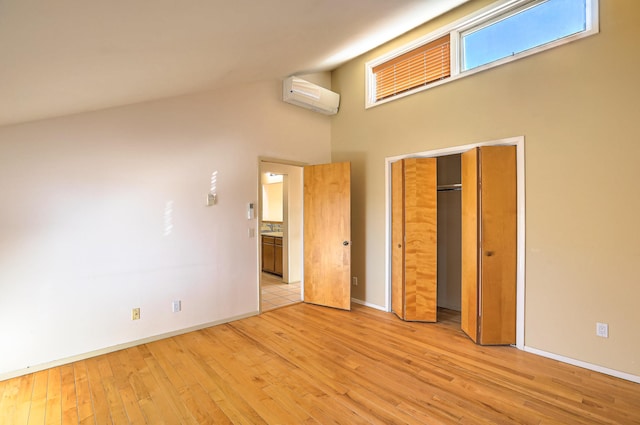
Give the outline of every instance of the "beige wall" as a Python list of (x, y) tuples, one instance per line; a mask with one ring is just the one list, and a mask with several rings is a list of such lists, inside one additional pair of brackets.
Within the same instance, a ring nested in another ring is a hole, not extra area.
[[(353, 273), (362, 283), (352, 289), (355, 297), (372, 304), (385, 305), (385, 240), (384, 157), (521, 135), (525, 136), (526, 171), (526, 297), (525, 344), (529, 347), (635, 375), (640, 375), (640, 309), (636, 306), (640, 296), (637, 266), (640, 255), (640, 225), (636, 215), (640, 208), (637, 158), (640, 154), (638, 107), (640, 56), (637, 46), (640, 3), (634, 0), (600, 0), (600, 34), (371, 109), (364, 110), (364, 63), (406, 42), (470, 13), (489, 1), (473, 1), (443, 17), (339, 68), (333, 74), (333, 89), (341, 94), (341, 110), (332, 122), (332, 161), (352, 160)], [(609, 339), (595, 337), (596, 321), (609, 323)]]
[[(281, 102), (281, 81), (270, 81), (219, 91), (0, 128), (0, 310), (0, 333), (5, 348), (0, 356), (0, 379), (38, 365), (159, 335), (258, 312), (258, 237), (249, 237), (249, 229), (257, 230), (257, 217), (247, 220), (247, 202), (258, 203), (258, 157), (272, 157), (311, 163), (330, 161), (330, 118)], [(217, 171), (217, 205), (206, 208), (205, 203), (213, 171)], [(171, 300), (182, 300), (182, 312), (171, 313)], [(142, 319), (136, 322), (130, 319), (133, 307), (140, 307)]]

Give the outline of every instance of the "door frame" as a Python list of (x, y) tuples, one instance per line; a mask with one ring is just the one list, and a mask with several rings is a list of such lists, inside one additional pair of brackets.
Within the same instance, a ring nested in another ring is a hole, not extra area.
[(436, 157), (459, 154), (474, 148), (484, 146), (496, 146), (501, 145), (516, 146), (517, 200), (517, 264), (516, 287), (516, 348), (524, 350), (525, 294), (525, 161), (524, 136), (514, 137), (431, 150), (389, 157), (385, 157), (385, 299), (386, 305), (384, 310), (391, 313), (391, 163), (401, 159), (415, 157)]
[[(285, 166), (297, 167), (301, 169), (300, 184), (302, 190), (302, 169), (307, 163), (286, 160), (259, 156), (257, 167), (257, 204), (254, 210), (257, 220), (257, 229), (255, 229), (257, 257), (258, 264), (257, 271), (258, 303), (258, 310), (262, 314), (262, 292), (261, 288), (262, 258), (261, 230), (262, 224), (262, 207), (263, 203), (262, 194), (262, 173), (266, 171), (270, 164)], [(304, 274), (303, 247), (304, 243), (303, 234), (303, 212), (301, 209), (299, 218), (300, 222), (299, 235), (300, 233), (300, 248), (298, 253), (300, 262), (300, 296), (302, 301), (304, 301)], [(287, 259), (283, 259), (283, 267), (289, 268), (289, 261), (291, 257), (289, 244), (287, 239), (290, 231), (289, 206), (287, 201), (286, 210), (282, 212), (288, 216), (283, 218), (284, 229), (283, 246), (283, 256), (286, 250)], [(283, 203), (285, 196), (289, 197), (289, 189), (288, 185), (283, 185)], [(302, 199), (302, 192), (299, 197)]]

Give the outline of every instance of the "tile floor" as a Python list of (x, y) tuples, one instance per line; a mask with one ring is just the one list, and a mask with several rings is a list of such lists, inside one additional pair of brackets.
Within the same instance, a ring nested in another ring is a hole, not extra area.
[(279, 307), (296, 303), (301, 301), (301, 293), (300, 282), (287, 284), (282, 282), (280, 277), (267, 273), (263, 272), (261, 278), (262, 304), (262, 311), (267, 311)]

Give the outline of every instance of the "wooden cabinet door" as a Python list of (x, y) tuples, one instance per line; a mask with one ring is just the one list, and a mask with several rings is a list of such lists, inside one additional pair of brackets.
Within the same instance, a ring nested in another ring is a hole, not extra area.
[(349, 310), (351, 303), (351, 257), (350, 170), (350, 162), (305, 166), (304, 168), (304, 302)]
[(461, 328), (475, 342), (485, 345), (514, 344), (516, 328), (516, 247), (517, 229), (516, 146), (484, 146), (462, 154), (462, 296), (462, 307)]
[(273, 237), (262, 236), (262, 270), (264, 271), (274, 273), (275, 250), (275, 246), (273, 242)]
[(283, 256), (282, 247), (281, 242), (282, 244), (282, 238), (278, 238), (274, 247), (274, 273), (282, 276), (283, 272)]
[(392, 310), (404, 320), (415, 321), (435, 322), (437, 317), (437, 158), (408, 158), (392, 164)]

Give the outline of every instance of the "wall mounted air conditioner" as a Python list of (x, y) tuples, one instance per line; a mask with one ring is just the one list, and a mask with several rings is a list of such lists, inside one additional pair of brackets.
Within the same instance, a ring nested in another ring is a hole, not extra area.
[(327, 115), (335, 115), (338, 111), (339, 101), (340, 97), (339, 94), (297, 77), (289, 77), (283, 81), (283, 100), (288, 103), (303, 107)]

